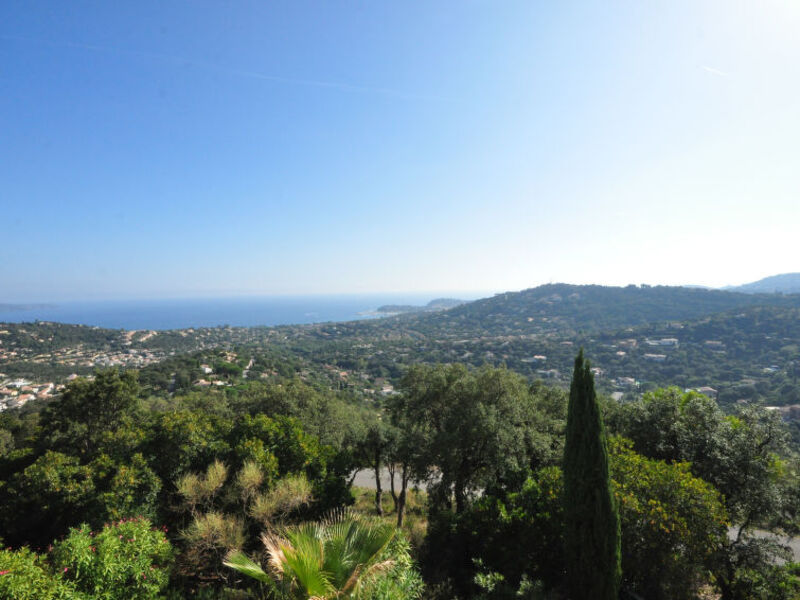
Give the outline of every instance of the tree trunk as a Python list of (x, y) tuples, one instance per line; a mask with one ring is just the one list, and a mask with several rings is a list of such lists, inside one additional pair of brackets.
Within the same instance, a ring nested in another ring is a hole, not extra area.
[(467, 507), (467, 497), (466, 484), (467, 478), (463, 475), (463, 471), (460, 469), (455, 478), (453, 486), (453, 493), (455, 501), (455, 510), (456, 514), (462, 514)]
[(721, 591), (720, 600), (734, 600), (734, 598), (732, 590), (729, 586), (721, 584), (718, 581), (718, 585)]
[(455, 499), (455, 510), (456, 514), (460, 514), (464, 512), (467, 502), (466, 494), (462, 484), (457, 483), (455, 489), (454, 493)]
[(348, 488), (352, 487), (352, 486), (357, 475), (359, 471), (359, 469), (355, 469), (349, 479), (347, 484)]
[(377, 455), (373, 466), (375, 475), (376, 488), (375, 497), (375, 501), (376, 511), (378, 516), (383, 516), (382, 499), (382, 489), (380, 473), (380, 468), (381, 464), (380, 460)]
[(396, 467), (395, 463), (391, 462), (387, 464), (387, 468), (389, 476), (390, 488), (390, 492), (393, 502), (395, 514), (398, 510), (398, 499), (395, 487), (395, 477)]
[(406, 501), (407, 488), (408, 482), (408, 469), (406, 465), (403, 465), (401, 472), (401, 488), (397, 503), (397, 527), (401, 528), (403, 524)]

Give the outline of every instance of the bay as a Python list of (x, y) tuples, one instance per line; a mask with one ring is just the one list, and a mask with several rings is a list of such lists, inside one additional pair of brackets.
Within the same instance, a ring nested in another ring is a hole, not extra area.
[(17, 307), (13, 310), (0, 309), (0, 322), (32, 322), (37, 320), (86, 325), (115, 329), (139, 329), (162, 330), (223, 326), (266, 326), (354, 320), (381, 316), (374, 312), (380, 305), (395, 304), (423, 305), (439, 296), (428, 294), (399, 294), (277, 296), (154, 300), (73, 301)]

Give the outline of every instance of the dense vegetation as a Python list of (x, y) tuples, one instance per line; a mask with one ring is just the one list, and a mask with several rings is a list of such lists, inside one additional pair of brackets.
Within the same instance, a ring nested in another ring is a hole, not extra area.
[[(134, 586), (143, 597), (306, 597), (301, 590), (327, 590), (331, 597), (412, 598), (422, 594), (421, 573), (426, 582), (425, 597), (502, 598), (516, 594), (561, 596), (566, 592), (562, 466), (567, 405), (565, 392), (539, 383), (531, 385), (512, 370), (451, 365), (413, 367), (402, 379), (399, 393), (388, 397), (383, 408), (362, 405), (345, 392), (320, 390), (294, 379), (157, 397), (142, 391), (134, 371), (100, 370), (92, 380), (75, 379), (58, 399), (38, 409), (4, 412), (0, 420), (6, 441), (0, 461), (0, 519), (6, 551), (2, 555), (0, 590), (5, 597), (100, 598), (109, 590)], [(777, 540), (756, 536), (756, 530), (794, 531), (798, 491), (794, 457), (787, 445), (787, 430), (775, 414), (750, 408), (728, 417), (706, 396), (670, 390), (647, 395), (642, 402), (602, 404), (607, 429), (615, 435), (608, 455), (613, 491), (621, 522), (623, 589), (656, 598), (694, 597), (703, 586), (715, 586), (725, 598), (794, 597), (798, 581), (791, 566), (778, 567), (775, 558), (785, 556)], [(382, 493), (345, 520), (330, 515), (354, 503), (350, 474), (357, 468), (394, 472), (388, 509)], [(339, 522), (355, 528), (348, 539), (376, 539), (365, 531), (393, 531), (399, 521), (402, 532), (367, 551), (360, 544), (349, 558), (338, 555)], [(327, 573), (327, 563), (369, 575), (358, 585), (348, 579), (314, 579), (294, 565), (266, 568), (292, 556)], [(425, 509), (404, 520), (415, 483), (427, 486)], [(316, 559), (307, 554), (314, 538), (333, 545)], [(738, 527), (735, 539), (727, 536), (728, 523)], [(674, 574), (692, 573), (678, 586)]]
[[(619, 519), (620, 592), (656, 600), (706, 598), (800, 598), (798, 571), (776, 534), (800, 532), (797, 427), (761, 405), (798, 403), (800, 301), (794, 296), (760, 296), (678, 288), (545, 286), (436, 312), (360, 322), (273, 328), (216, 328), (166, 332), (127, 332), (45, 323), (2, 326), (3, 373), (35, 377), (75, 371), (93, 376), (70, 381), (56, 397), (0, 413), (0, 582), (0, 598), (113, 598), (118, 597), (295, 598), (568, 598), (575, 579), (567, 573), (574, 553), (574, 477), (601, 455), (607, 455), (606, 491)], [(593, 422), (606, 441), (566, 455), (569, 367), (582, 344), (596, 369), (581, 364), (579, 386), (584, 400), (600, 392), (624, 391), (622, 403), (601, 396), (590, 419), (584, 411), (580, 432)], [(371, 491), (352, 487), (357, 471), (369, 473)], [(96, 369), (110, 359), (141, 369)], [(713, 384), (718, 398), (687, 390)]]

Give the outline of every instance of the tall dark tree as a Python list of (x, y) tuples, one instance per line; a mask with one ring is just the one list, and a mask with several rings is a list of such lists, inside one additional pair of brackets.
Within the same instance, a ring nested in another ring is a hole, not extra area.
[(563, 468), (564, 478), (565, 553), (567, 574), (572, 600), (617, 600), (621, 575), (620, 520), (612, 491), (609, 471), (607, 442), (594, 388), (593, 375), (582, 349), (576, 358), (569, 400)]

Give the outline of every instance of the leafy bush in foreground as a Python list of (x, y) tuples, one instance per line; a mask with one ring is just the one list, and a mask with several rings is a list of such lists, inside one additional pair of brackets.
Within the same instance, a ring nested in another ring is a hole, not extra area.
[(8, 549), (0, 551), (0, 599), (17, 600), (84, 600), (85, 596), (76, 591), (71, 583), (63, 579), (59, 574), (53, 573), (46, 562), (38, 555), (27, 548), (14, 551)]
[(55, 544), (52, 553), (52, 561), (56, 571), (63, 573), (65, 578), (73, 582), (77, 589), (98, 600), (129, 600), (154, 598), (165, 589), (169, 578), (170, 565), (173, 559), (173, 551), (163, 531), (153, 528), (148, 520), (135, 518), (106, 525), (100, 532), (91, 531), (86, 525), (71, 529), (68, 536)]

